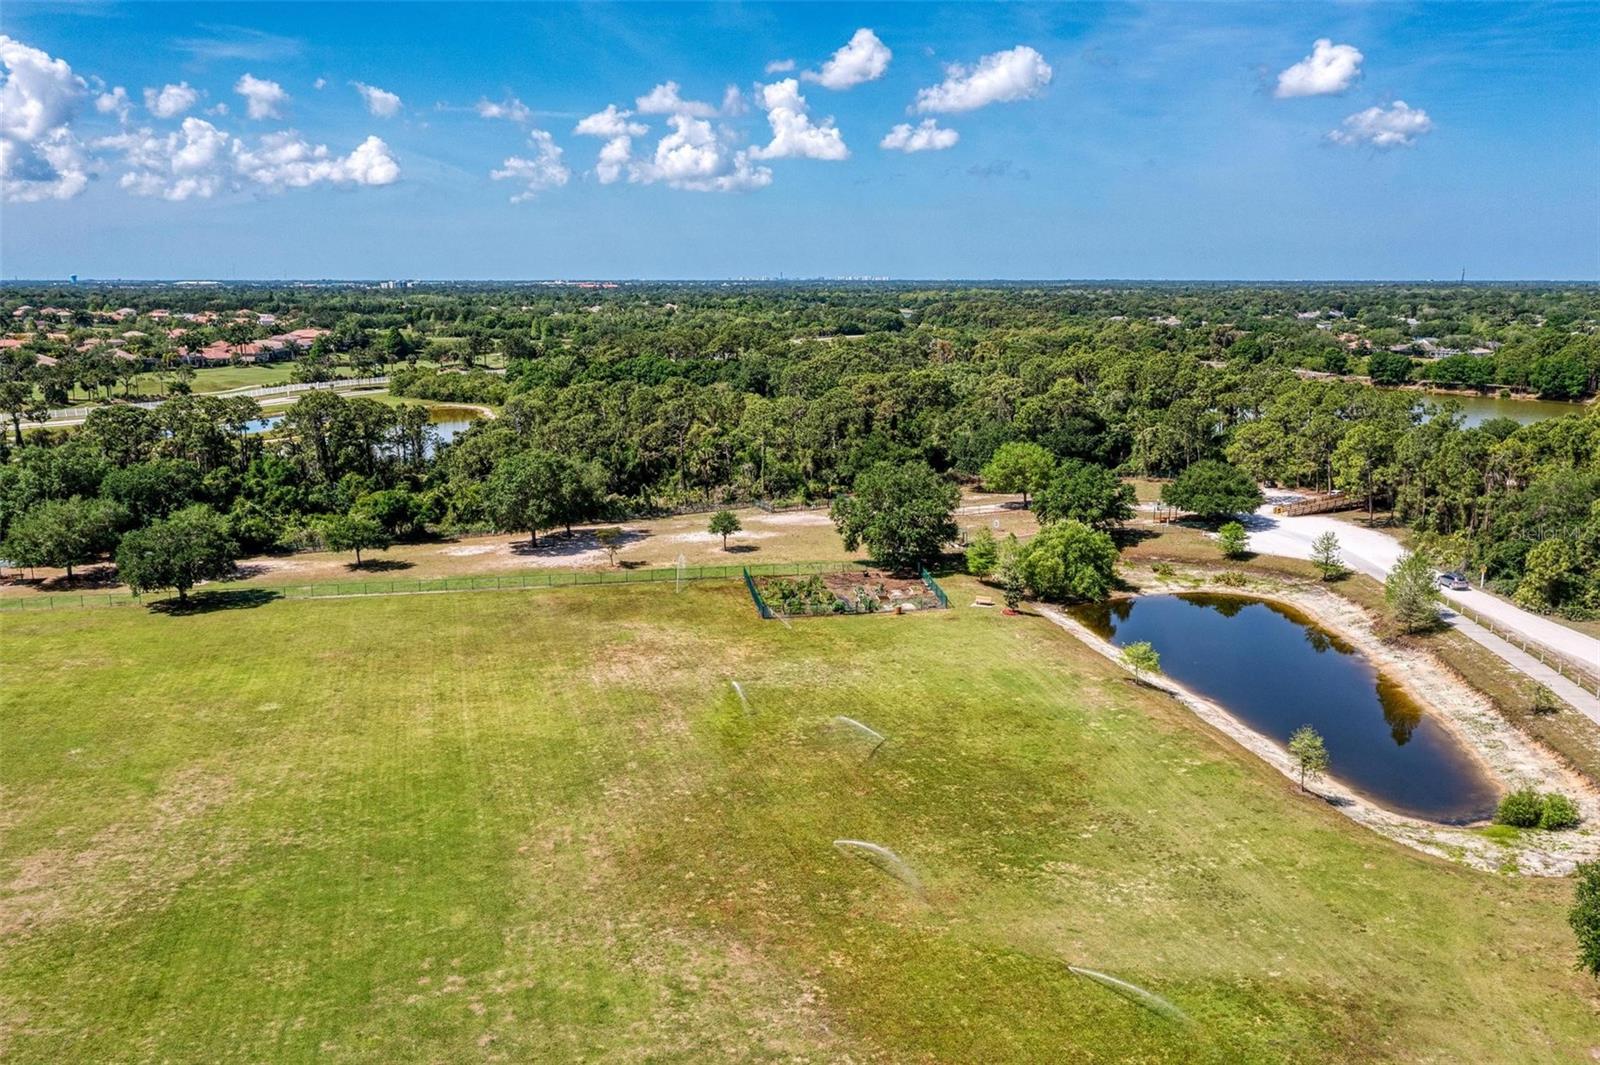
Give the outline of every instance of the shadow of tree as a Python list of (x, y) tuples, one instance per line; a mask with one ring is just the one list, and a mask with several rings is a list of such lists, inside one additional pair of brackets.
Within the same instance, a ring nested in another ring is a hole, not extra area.
[(414, 562), (397, 559), (367, 559), (359, 563), (348, 563), (345, 568), (353, 571), (370, 572), (393, 572), (414, 568)]
[[(544, 533), (535, 544), (523, 539), (512, 543), (508, 547), (512, 554), (521, 557), (548, 558), (565, 558), (593, 552), (604, 552), (605, 548), (598, 539), (594, 529), (577, 529), (570, 533), (560, 532)], [(618, 550), (649, 538), (650, 533), (639, 529), (625, 529), (616, 545)]]
[(256, 608), (280, 598), (280, 593), (269, 589), (241, 589), (225, 591), (206, 591), (193, 593), (185, 601), (174, 597), (151, 602), (147, 608), (150, 612), (175, 616), (202, 614), (222, 610)]

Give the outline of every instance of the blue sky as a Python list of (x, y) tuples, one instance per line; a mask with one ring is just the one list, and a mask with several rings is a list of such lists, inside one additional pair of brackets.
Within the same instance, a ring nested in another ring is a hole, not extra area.
[(1600, 278), (1600, 4), (641, 5), (152, 3), (47, 5), (7, 2), (0, 14), (6, 84), (0, 87), (0, 134), (6, 201), (0, 209), (0, 271), (8, 277), (689, 278), (870, 275), (919, 278), (1448, 278)]

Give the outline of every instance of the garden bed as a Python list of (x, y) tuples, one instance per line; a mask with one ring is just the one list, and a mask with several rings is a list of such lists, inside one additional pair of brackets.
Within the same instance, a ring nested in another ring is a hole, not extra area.
[(788, 617), (854, 614), (936, 609), (943, 605), (934, 591), (922, 578), (898, 576), (874, 569), (791, 577), (759, 577), (755, 582), (762, 598), (775, 614)]

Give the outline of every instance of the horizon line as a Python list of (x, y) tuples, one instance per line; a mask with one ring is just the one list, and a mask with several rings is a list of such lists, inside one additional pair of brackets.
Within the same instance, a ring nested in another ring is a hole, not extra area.
[(1549, 284), (1564, 285), (1600, 285), (1600, 278), (1484, 278), (1478, 279), (1325, 277), (1321, 278), (1255, 277), (1202, 278), (1192, 277), (912, 277), (850, 275), (657, 277), (590, 276), (506, 278), (484, 277), (445, 277), (345, 276), (265, 277), (185, 276), (163, 277), (86, 277), (71, 275), (64, 277), (0, 279), (0, 287), (47, 286), (80, 287), (121, 284), (210, 286), (245, 285), (542, 285), (561, 287), (585, 285), (711, 285), (754, 284), (767, 285), (828, 283), (861, 285), (950, 284), (1056, 285), (1112, 284), (1271, 285), (1334, 285), (1338, 284), (1468, 286)]

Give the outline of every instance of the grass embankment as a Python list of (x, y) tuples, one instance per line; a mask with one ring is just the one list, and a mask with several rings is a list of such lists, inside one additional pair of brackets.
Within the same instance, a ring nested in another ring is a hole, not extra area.
[[(1597, 986), (1572, 970), (1566, 883), (1479, 874), (1407, 852), (1292, 791), (1282, 779), (1042, 620), (967, 608), (908, 616), (759, 624), (738, 584), (326, 601), (171, 616), (130, 609), (0, 617), (9, 662), (0, 725), (6, 738), (0, 995), (6, 1060), (631, 1060), (1158, 1061), (1579, 1060), (1596, 1044)], [(1197, 1021), (1186, 1031), (1066, 972), (1065, 961), (1109, 972), (1166, 995)], [(829, 847), (840, 836), (893, 846), (922, 874), (928, 901)], [(876, 758), (827, 728), (836, 713), (858, 718), (891, 737)], [(743, 710), (729, 680), (741, 680), (754, 713)], [(974, 587), (956, 580), (952, 599), (970, 603)]]

